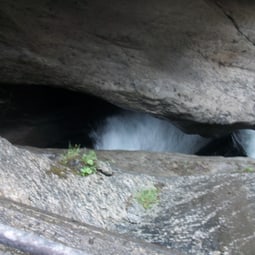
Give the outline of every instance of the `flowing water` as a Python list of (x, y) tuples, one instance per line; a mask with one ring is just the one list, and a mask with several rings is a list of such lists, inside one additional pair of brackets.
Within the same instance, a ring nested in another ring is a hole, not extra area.
[[(184, 133), (168, 121), (153, 117), (147, 114), (124, 111), (117, 115), (106, 118), (102, 124), (95, 130), (90, 133), (90, 136), (94, 142), (94, 148), (101, 150), (128, 150), (135, 151), (137, 150), (163, 152), (175, 152), (189, 154), (200, 154), (200, 150), (204, 148), (208, 150), (215, 144), (220, 147), (223, 143), (224, 138), (216, 139), (221, 141), (216, 143), (214, 138), (207, 138), (197, 135), (192, 135)], [(221, 152), (221, 148), (216, 149), (216, 153), (209, 154), (211, 155), (244, 156), (255, 158), (255, 130), (238, 130), (228, 137), (230, 137), (230, 141), (227, 145), (228, 148), (224, 150), (224, 153), (217, 154), (217, 150)], [(233, 147), (232, 149), (228, 147)]]
[(0, 93), (0, 135), (15, 144), (45, 148), (67, 148), (69, 144), (78, 144), (83, 147), (107, 150), (138, 150), (164, 152), (176, 152), (190, 154), (213, 156), (224, 156), (228, 157), (237, 156), (247, 156), (255, 158), (255, 130), (239, 130), (227, 135), (215, 138), (207, 138), (196, 135), (192, 135), (186, 134), (168, 121), (156, 118), (146, 114), (132, 112), (124, 110), (93, 96), (78, 93), (57, 88), (53, 88), (44, 86), (34, 86), (1, 84)]
[(146, 114), (123, 111), (122, 114), (109, 117), (104, 121), (103, 125), (91, 133), (91, 136), (94, 141), (94, 146), (96, 149), (109, 150), (137, 150), (165, 152), (176, 152), (189, 154), (193, 154), (208, 143), (210, 139), (202, 137), (198, 135), (190, 135), (184, 133), (166, 120), (159, 119)]
[(241, 145), (245, 152), (248, 157), (255, 158), (255, 130), (252, 130), (248, 129), (246, 130), (240, 130), (233, 134), (234, 139), (236, 143)]

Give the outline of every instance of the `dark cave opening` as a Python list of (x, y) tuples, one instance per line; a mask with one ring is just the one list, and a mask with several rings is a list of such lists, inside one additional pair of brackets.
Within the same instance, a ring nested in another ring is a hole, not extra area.
[[(39, 148), (67, 148), (69, 144), (73, 145), (77, 144), (83, 147), (94, 148), (94, 142), (90, 135), (93, 130), (97, 129), (108, 117), (122, 114), (122, 109), (94, 96), (78, 92), (67, 90), (60, 88), (35, 85), (8, 85), (0, 85), (0, 135), (8, 140), (12, 143), (17, 145), (38, 147)], [(194, 154), (198, 155), (215, 156), (246, 156), (242, 147), (234, 141), (230, 134), (223, 137), (213, 139), (201, 148), (197, 150)]]
[(59, 88), (43, 86), (15, 85), (0, 85), (0, 119), (1, 123), (0, 128), (0, 135), (8, 140), (13, 144), (31, 146), (42, 148), (67, 148), (69, 144), (78, 144), (82, 147), (92, 148), (92, 141), (88, 134), (105, 117), (118, 112), (119, 108), (99, 98), (89, 95)]

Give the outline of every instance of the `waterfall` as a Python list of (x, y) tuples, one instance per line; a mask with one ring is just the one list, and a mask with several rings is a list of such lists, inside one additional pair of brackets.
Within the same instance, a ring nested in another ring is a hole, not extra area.
[(237, 146), (240, 145), (243, 149), (248, 157), (255, 158), (255, 130), (245, 129), (247, 130), (240, 130), (234, 133), (233, 136), (235, 142)]
[(167, 121), (153, 117), (147, 114), (124, 111), (121, 114), (109, 117), (95, 130), (91, 132), (90, 137), (94, 140), (94, 149), (107, 150), (130, 150), (134, 151), (138, 150), (160, 152), (176, 152), (189, 154), (193, 154), (196, 152), (210, 141), (210, 139), (195, 135), (186, 134)]

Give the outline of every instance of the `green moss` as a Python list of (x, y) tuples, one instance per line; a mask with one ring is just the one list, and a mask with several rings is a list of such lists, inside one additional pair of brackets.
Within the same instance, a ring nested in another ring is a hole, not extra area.
[(243, 172), (250, 173), (251, 173), (255, 172), (255, 171), (252, 167), (248, 167), (244, 169)]
[(149, 209), (155, 204), (159, 202), (159, 189), (153, 187), (151, 188), (142, 190), (135, 194), (135, 198), (138, 203), (143, 206), (144, 209)]
[(45, 173), (49, 174), (47, 175), (52, 174), (56, 175), (60, 178), (62, 178), (66, 179), (67, 177), (67, 170), (64, 168), (60, 166), (56, 166), (55, 165), (51, 166), (50, 170), (49, 170)]

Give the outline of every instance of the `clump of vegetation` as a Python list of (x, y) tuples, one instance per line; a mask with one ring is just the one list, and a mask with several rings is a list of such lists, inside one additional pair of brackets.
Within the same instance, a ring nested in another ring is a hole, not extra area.
[(97, 171), (96, 162), (97, 160), (96, 153), (92, 150), (87, 153), (88, 154), (83, 154), (82, 157), (82, 161), (84, 166), (80, 169), (80, 171), (82, 176), (86, 176), (95, 173)]
[(61, 164), (66, 166), (72, 169), (76, 169), (80, 175), (85, 176), (92, 175), (90, 174), (96, 173), (97, 169), (97, 157), (95, 151), (91, 150), (90, 150), (86, 153), (81, 154), (80, 145), (76, 145), (72, 146), (73, 145), (69, 144), (69, 147), (66, 153), (61, 156), (60, 161)]
[(56, 175), (60, 178), (62, 179), (66, 179), (67, 177), (67, 169), (61, 166), (53, 165), (52, 165), (50, 169), (51, 170), (49, 170), (45, 173), (49, 174), (53, 174)]
[(247, 173), (251, 173), (255, 172), (253, 168), (252, 167), (248, 167), (243, 170), (243, 171)]
[(68, 164), (68, 162), (70, 162), (72, 160), (77, 159), (75, 158), (79, 157), (80, 153), (80, 145), (77, 145), (77, 144), (73, 146), (70, 143), (67, 151), (65, 154), (63, 154), (60, 160), (60, 163), (64, 164)]
[(155, 204), (159, 201), (159, 190), (157, 188), (153, 187), (151, 188), (142, 190), (135, 195), (135, 198), (138, 203), (143, 206), (144, 209), (149, 209)]

